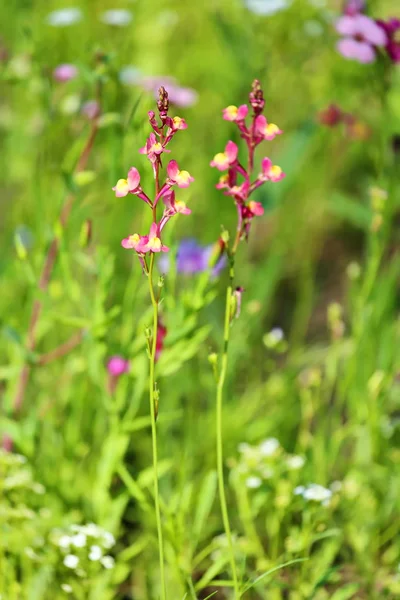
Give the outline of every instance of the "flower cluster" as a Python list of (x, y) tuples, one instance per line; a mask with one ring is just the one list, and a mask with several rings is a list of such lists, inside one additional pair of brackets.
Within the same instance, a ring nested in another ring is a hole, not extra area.
[(255, 446), (250, 445), (246, 443), (241, 443), (238, 448), (240, 454), (240, 458), (237, 467), (237, 471), (242, 477), (247, 488), (254, 489), (261, 487), (264, 481), (272, 479), (278, 474), (282, 474), (285, 472), (301, 469), (305, 463), (305, 459), (299, 455), (293, 455), (286, 453), (276, 438), (268, 438)]
[(58, 554), (58, 568), (62, 570), (64, 582), (61, 588), (67, 593), (73, 593), (74, 582), (87, 579), (103, 570), (113, 569), (114, 565), (114, 559), (109, 553), (110, 549), (115, 545), (115, 539), (112, 534), (93, 523), (83, 525), (70, 525), (66, 530), (53, 530), (50, 537), (51, 543), (57, 548)]
[(336, 30), (342, 36), (337, 45), (337, 49), (345, 58), (355, 60), (361, 63), (371, 63), (375, 61), (379, 48), (384, 48), (392, 62), (400, 62), (400, 19), (390, 19), (386, 22), (381, 20), (375, 20), (362, 13), (366, 3), (354, 0), (347, 4), (345, 8), (344, 15), (340, 17), (336, 23)]
[(269, 158), (265, 157), (261, 163), (261, 170), (256, 180), (250, 181), (254, 165), (254, 154), (256, 147), (265, 140), (271, 141), (282, 132), (276, 124), (268, 122), (263, 113), (265, 102), (259, 82), (255, 79), (249, 99), (252, 110), (251, 122), (249, 126), (245, 123), (249, 112), (249, 108), (246, 104), (238, 107), (231, 105), (223, 110), (223, 118), (236, 124), (242, 137), (247, 144), (249, 157), (246, 168), (240, 163), (238, 155), (238, 146), (232, 141), (228, 141), (223, 152), (216, 154), (210, 164), (222, 172), (228, 171), (220, 179), (216, 187), (224, 190), (225, 195), (231, 196), (234, 200), (238, 211), (238, 235), (240, 240), (248, 236), (251, 222), (254, 217), (263, 214), (264, 210), (260, 202), (250, 200), (251, 193), (267, 181), (276, 182), (281, 180), (285, 175), (281, 168), (273, 163)]
[[(177, 132), (188, 128), (185, 120), (179, 117), (168, 117), (169, 102), (166, 90), (162, 86), (159, 91), (158, 111), (161, 123), (158, 123), (154, 111), (149, 111), (149, 121), (153, 130), (146, 142), (145, 146), (139, 150), (140, 153), (146, 155), (152, 166), (156, 185), (156, 192), (153, 200), (143, 190), (140, 183), (141, 179), (139, 172), (135, 167), (131, 167), (126, 179), (119, 179), (116, 185), (112, 188), (118, 198), (131, 194), (140, 198), (151, 208), (153, 219), (148, 235), (141, 235), (135, 233), (122, 240), (121, 244), (124, 248), (136, 251), (144, 269), (147, 270), (146, 255), (152, 253), (166, 252), (170, 249), (162, 243), (161, 234), (165, 226), (172, 217), (177, 214), (190, 214), (190, 210), (182, 200), (176, 199), (174, 188), (185, 189), (195, 180), (188, 171), (180, 169), (176, 160), (170, 160), (167, 166), (167, 176), (163, 184), (158, 183), (163, 154), (171, 152), (167, 146)], [(163, 213), (159, 221), (157, 221), (157, 206), (160, 200), (164, 203)]]
[(331, 488), (326, 488), (322, 485), (313, 483), (305, 486), (301, 485), (296, 487), (294, 490), (294, 494), (298, 496), (302, 496), (304, 500), (309, 501), (313, 501), (319, 503), (323, 506), (329, 506), (334, 492), (339, 491), (339, 482), (335, 482), (329, 487)]

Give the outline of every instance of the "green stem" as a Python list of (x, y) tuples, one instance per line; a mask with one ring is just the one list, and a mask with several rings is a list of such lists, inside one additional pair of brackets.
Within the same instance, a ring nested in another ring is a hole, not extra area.
[(158, 303), (156, 299), (153, 284), (154, 253), (151, 253), (148, 277), (150, 294), (153, 308), (153, 320), (152, 343), (150, 361), (149, 386), (149, 393), (151, 422), (153, 463), (154, 483), (155, 508), (157, 527), (159, 554), (160, 569), (161, 591), (161, 600), (166, 600), (165, 572), (164, 567), (164, 551), (160, 507), (158, 480), (157, 432), (156, 425), (155, 370), (155, 364), (157, 337), (158, 321)]
[(232, 263), (230, 273), (230, 282), (227, 288), (225, 312), (224, 337), (224, 344), (220, 370), (217, 384), (216, 407), (216, 432), (217, 454), (217, 466), (220, 506), (222, 515), (224, 528), (228, 543), (235, 595), (235, 600), (241, 599), (239, 587), (238, 577), (231, 532), (225, 491), (224, 482), (224, 472), (222, 428), (222, 412), (223, 394), (228, 362), (228, 346), (230, 334), (231, 300), (233, 288), (232, 284), (234, 272), (234, 267)]

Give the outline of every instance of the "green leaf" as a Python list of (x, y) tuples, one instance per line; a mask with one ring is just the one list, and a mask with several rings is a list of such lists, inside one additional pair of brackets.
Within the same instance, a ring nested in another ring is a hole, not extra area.
[(205, 477), (200, 490), (195, 514), (194, 519), (192, 538), (193, 538), (193, 552), (196, 548), (204, 526), (211, 510), (214, 500), (217, 488), (217, 474), (215, 470), (211, 470)]
[(249, 585), (245, 586), (242, 593), (245, 593), (266, 577), (271, 574), (281, 569), (294, 564), (307, 561), (309, 559), (307, 558), (303, 558), (299, 559), (294, 559), (285, 563), (283, 563), (267, 571), (258, 577), (251, 583)]
[(357, 583), (351, 583), (338, 590), (332, 595), (330, 600), (348, 600), (352, 598), (357, 592), (360, 588), (360, 585)]

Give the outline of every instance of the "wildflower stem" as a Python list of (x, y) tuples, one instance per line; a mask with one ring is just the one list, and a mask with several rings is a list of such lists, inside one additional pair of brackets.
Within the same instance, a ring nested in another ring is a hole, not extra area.
[(152, 341), (150, 359), (149, 388), (150, 413), (151, 417), (152, 444), (153, 462), (154, 485), (155, 507), (159, 552), (161, 591), (161, 600), (166, 600), (165, 574), (164, 567), (164, 554), (163, 537), (161, 519), (158, 480), (158, 465), (157, 442), (156, 413), (157, 413), (156, 406), (155, 388), (156, 384), (155, 379), (155, 367), (158, 323), (158, 302), (155, 295), (153, 281), (154, 253), (151, 253), (149, 267), (148, 282), (149, 280), (149, 288), (153, 309), (153, 322)]
[(224, 326), (224, 343), (220, 370), (217, 384), (216, 407), (216, 432), (217, 454), (217, 464), (218, 480), (220, 504), (225, 532), (227, 538), (235, 593), (235, 600), (241, 599), (238, 577), (231, 531), (224, 485), (224, 472), (222, 426), (222, 412), (223, 394), (228, 362), (228, 349), (230, 333), (230, 323), (231, 301), (233, 288), (234, 268), (233, 256), (232, 258), (230, 272), (230, 281), (226, 293), (225, 319)]

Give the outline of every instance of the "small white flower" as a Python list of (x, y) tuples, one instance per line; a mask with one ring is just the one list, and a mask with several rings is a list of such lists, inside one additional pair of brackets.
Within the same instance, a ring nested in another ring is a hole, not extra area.
[(109, 25), (122, 27), (127, 25), (131, 22), (132, 18), (132, 14), (130, 11), (123, 9), (114, 9), (105, 11), (100, 17), (100, 20), (104, 23)]
[(311, 484), (304, 490), (303, 497), (307, 500), (312, 500), (318, 502), (326, 502), (330, 500), (332, 496), (332, 491), (318, 484)]
[(297, 486), (294, 490), (294, 494), (297, 495), (303, 495), (303, 492), (304, 494), (306, 488), (304, 486), (300, 485), (301, 486)]
[(32, 486), (32, 490), (37, 494), (41, 495), (45, 494), (45, 488), (42, 484), (35, 482)]
[(65, 548), (63, 549), (69, 548), (69, 547), (71, 544), (71, 537), (66, 535), (64, 535), (60, 537), (57, 543), (57, 545), (61, 548)]
[(101, 530), (97, 525), (93, 523), (86, 524), (88, 525), (83, 526), (82, 530), (87, 536), (96, 537), (100, 535), (101, 534)]
[(87, 539), (85, 534), (81, 533), (77, 533), (76, 535), (72, 536), (71, 541), (72, 545), (73, 545), (78, 548), (83, 548), (86, 544)]
[(267, 466), (261, 469), (261, 473), (264, 479), (268, 479), (273, 477), (274, 473), (274, 470), (271, 468)]
[(32, 560), (34, 560), (38, 558), (36, 553), (35, 552), (32, 547), (25, 547), (24, 552), (26, 556)]
[(54, 11), (48, 14), (46, 18), (47, 23), (52, 26), (57, 27), (69, 26), (78, 22), (82, 19), (82, 12), (79, 8), (75, 8), (71, 7)]
[(270, 16), (276, 13), (289, 7), (291, 1), (287, 0), (245, 0), (246, 7), (252, 12), (258, 15)]
[(128, 65), (121, 68), (118, 75), (120, 82), (126, 85), (134, 85), (140, 82), (142, 75), (141, 71), (136, 66)]
[(279, 441), (275, 438), (269, 438), (265, 440), (259, 445), (259, 450), (263, 457), (264, 456), (269, 456), (273, 455), (280, 446)]
[(102, 554), (102, 550), (99, 545), (94, 545), (90, 547), (89, 560), (93, 561), (97, 561), (101, 559), (103, 552)]
[(72, 593), (73, 589), (72, 588), (69, 584), (61, 584), (61, 589), (65, 592), (69, 594)]
[(290, 456), (286, 459), (286, 463), (289, 469), (293, 469), (295, 470), (299, 469), (303, 467), (305, 463), (305, 459), (301, 456), (297, 455), (292, 455), (294, 456)]
[(251, 476), (247, 478), (245, 483), (248, 488), (255, 489), (261, 486), (262, 482), (261, 478), (256, 476)]
[(109, 532), (105, 531), (103, 534), (103, 546), (108, 549), (115, 545), (115, 539), (113, 535)]
[(74, 569), (78, 566), (79, 562), (79, 558), (77, 556), (70, 554), (68, 554), (64, 559), (63, 564), (68, 568)]
[(111, 569), (113, 568), (115, 563), (114, 558), (108, 555), (105, 555), (101, 560), (101, 562), (105, 569)]

